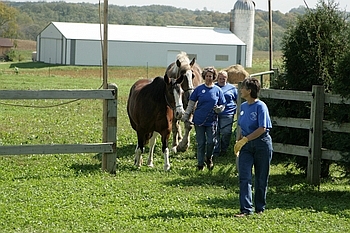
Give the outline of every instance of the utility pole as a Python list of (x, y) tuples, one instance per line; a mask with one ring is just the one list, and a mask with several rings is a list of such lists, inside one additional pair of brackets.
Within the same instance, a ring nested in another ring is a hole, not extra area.
[(273, 48), (272, 44), (273, 46), (272, 37), (272, 13), (271, 4), (271, 0), (268, 0), (268, 5), (269, 21), (269, 70), (271, 71), (273, 68)]
[[(108, 53), (108, 0), (104, 0), (103, 13), (104, 19), (104, 23), (103, 44), (102, 60), (103, 70), (103, 89), (108, 89), (108, 64), (107, 60), (108, 56), (107, 51)], [(108, 122), (108, 106), (107, 104), (108, 102), (105, 98), (103, 101), (103, 126), (102, 139), (103, 143), (107, 143), (107, 138), (108, 130), (107, 132)], [(107, 168), (107, 155), (103, 153), (102, 160), (102, 170), (106, 170)]]

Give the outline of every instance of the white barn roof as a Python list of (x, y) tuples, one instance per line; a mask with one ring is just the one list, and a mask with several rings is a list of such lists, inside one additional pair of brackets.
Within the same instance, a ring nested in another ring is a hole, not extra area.
[[(160, 27), (162, 26), (147, 26), (125, 25), (116, 25), (108, 24), (108, 41), (129, 41), (146, 42), (190, 44), (221, 45), (246, 45), (239, 38), (227, 29), (220, 29), (209, 27), (196, 27), (174, 26)], [(94, 40), (100, 40), (103, 36), (103, 25), (98, 24), (78, 23), (56, 22), (51, 22), (63, 36), (67, 39)]]

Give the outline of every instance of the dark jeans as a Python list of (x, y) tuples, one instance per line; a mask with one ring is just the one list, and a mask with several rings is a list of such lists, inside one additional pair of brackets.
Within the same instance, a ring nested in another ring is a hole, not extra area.
[(266, 197), (270, 167), (273, 152), (272, 143), (272, 139), (268, 133), (265, 133), (259, 137), (253, 140), (244, 145), (241, 150), (239, 156), (239, 171), (240, 199), (240, 209), (241, 213), (245, 213), (249, 214), (253, 213), (252, 190), (252, 169), (254, 165), (254, 168), (255, 177), (254, 182), (254, 203), (256, 212), (260, 212), (265, 210), (266, 202)]
[(231, 139), (232, 133), (233, 119), (233, 115), (221, 115), (223, 116), (219, 116), (218, 121), (217, 140), (217, 142), (214, 148), (214, 155), (219, 155), (220, 152), (226, 152), (229, 146)]
[(198, 166), (203, 166), (206, 158), (207, 157), (208, 159), (212, 157), (214, 145), (215, 136), (216, 132), (216, 127), (214, 126), (201, 126), (195, 125), (196, 136), (197, 146), (197, 154)]

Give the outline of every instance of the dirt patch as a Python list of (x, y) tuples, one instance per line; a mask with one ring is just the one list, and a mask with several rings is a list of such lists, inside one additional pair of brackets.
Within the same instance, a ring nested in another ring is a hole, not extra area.
[(16, 40), (15, 39), (14, 44), (17, 44), (17, 49), (20, 50), (29, 50), (36, 51), (36, 41), (26, 40)]

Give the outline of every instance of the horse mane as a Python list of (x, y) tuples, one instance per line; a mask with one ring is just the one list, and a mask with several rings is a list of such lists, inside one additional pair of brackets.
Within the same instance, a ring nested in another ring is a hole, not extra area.
[(183, 52), (179, 53), (176, 57), (176, 60), (179, 60), (181, 63), (190, 64), (190, 61), (187, 55), (187, 53), (182, 51)]
[[(191, 69), (190, 64), (191, 61), (190, 60), (187, 54), (187, 53), (183, 51), (176, 55), (176, 60), (175, 62), (172, 62), (167, 68), (167, 72), (166, 72), (169, 78), (178, 78), (177, 76), (179, 72), (178, 71)], [(181, 65), (179, 68), (176, 63), (177, 60), (178, 61), (179, 61)]]
[(154, 100), (158, 103), (162, 103), (165, 102), (165, 98), (166, 84), (163, 77), (157, 76), (159, 77), (154, 78), (151, 83), (143, 88), (143, 92), (145, 92), (145, 95), (151, 96), (150, 100), (151, 99)]

